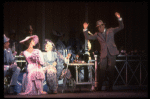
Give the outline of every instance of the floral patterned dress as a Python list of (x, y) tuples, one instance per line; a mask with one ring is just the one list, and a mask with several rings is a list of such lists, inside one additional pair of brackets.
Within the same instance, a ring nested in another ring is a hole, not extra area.
[(43, 56), (41, 51), (37, 49), (34, 49), (32, 53), (30, 53), (27, 51), (25, 51), (23, 52), (25, 57), (26, 57), (26, 59), (28, 63), (27, 70), (27, 74), (26, 72), (23, 76), (22, 85), (22, 93), (19, 94), (21, 95), (38, 95), (42, 94), (43, 90), (43, 83), (45, 76), (45, 75), (41, 66), (38, 66), (38, 63), (42, 65), (44, 64)]

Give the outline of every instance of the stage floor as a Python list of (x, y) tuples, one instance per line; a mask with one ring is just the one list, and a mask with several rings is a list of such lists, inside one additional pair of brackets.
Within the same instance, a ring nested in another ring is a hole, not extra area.
[(66, 91), (67, 92), (63, 93), (60, 91), (59, 90), (57, 94), (48, 94), (44, 95), (32, 96), (28, 96), (12, 95), (4, 95), (4, 98), (147, 98), (148, 96), (148, 91), (146, 90), (114, 90), (113, 92), (101, 91), (92, 91), (92, 92), (86, 89), (81, 89), (83, 90), (77, 89), (73, 92), (71, 92), (66, 90)]

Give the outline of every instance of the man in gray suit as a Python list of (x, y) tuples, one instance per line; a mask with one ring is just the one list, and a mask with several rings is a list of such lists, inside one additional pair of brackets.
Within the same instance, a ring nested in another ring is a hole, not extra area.
[(117, 12), (116, 11), (115, 15), (118, 19), (119, 25), (119, 27), (114, 28), (110, 28), (106, 29), (105, 26), (105, 25), (102, 20), (97, 21), (96, 23), (96, 27), (97, 27), (99, 32), (97, 32), (93, 35), (88, 35), (88, 31), (87, 28), (89, 24), (86, 23), (86, 21), (83, 25), (84, 28), (83, 31), (85, 38), (86, 39), (90, 39), (94, 40), (96, 39), (98, 40), (101, 47), (100, 54), (100, 66), (98, 66), (98, 85), (97, 89), (99, 92), (102, 88), (102, 84), (104, 80), (105, 76), (105, 72), (106, 72), (109, 78), (109, 84), (108, 91), (112, 91), (113, 82), (114, 78), (114, 73), (116, 61), (116, 55), (120, 54), (119, 53), (119, 52), (114, 41), (114, 37), (115, 33), (116, 33), (124, 28), (124, 26), (121, 16), (120, 18), (120, 14)]

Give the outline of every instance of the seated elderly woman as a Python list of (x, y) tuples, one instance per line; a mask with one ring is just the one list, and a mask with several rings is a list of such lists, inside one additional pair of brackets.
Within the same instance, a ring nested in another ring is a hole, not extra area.
[(46, 72), (46, 81), (48, 88), (48, 92), (49, 94), (52, 93), (56, 94), (57, 93), (58, 83), (57, 76), (57, 72), (56, 68), (57, 62), (58, 57), (60, 57), (65, 60), (66, 63), (68, 59), (69, 61), (70, 54), (65, 58), (63, 58), (63, 56), (59, 54), (58, 55), (54, 44), (51, 40), (45, 39), (45, 49), (46, 53), (43, 54), (44, 61), (43, 70), (45, 74)]

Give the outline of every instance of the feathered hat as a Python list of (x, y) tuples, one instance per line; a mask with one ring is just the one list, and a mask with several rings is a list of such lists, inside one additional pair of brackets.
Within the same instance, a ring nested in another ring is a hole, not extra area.
[(28, 36), (24, 39), (19, 42), (22, 43), (23, 43), (31, 38), (33, 38), (34, 42), (35, 40), (35, 46), (39, 41), (39, 39), (37, 35), (31, 35), (33, 36)]

